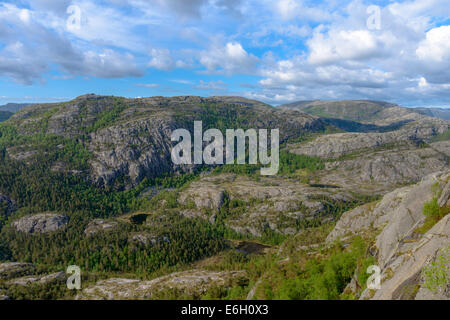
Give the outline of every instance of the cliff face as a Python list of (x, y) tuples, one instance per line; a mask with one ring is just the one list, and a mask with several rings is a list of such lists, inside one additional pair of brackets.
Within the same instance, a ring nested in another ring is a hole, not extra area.
[[(220, 129), (255, 128), (279, 129), (281, 142), (297, 137), (307, 132), (316, 132), (324, 129), (324, 123), (317, 118), (295, 110), (279, 110), (257, 101), (236, 97), (213, 97), (209, 98), (191, 97), (179, 97), (169, 98), (157, 97), (138, 99), (129, 99), (91, 95), (87, 95), (65, 103), (37, 105), (25, 108), (11, 118), (8, 124), (14, 127), (20, 134), (28, 135), (43, 133), (72, 139), (85, 146), (91, 155), (89, 162), (91, 179), (99, 185), (111, 184), (118, 177), (129, 179), (131, 184), (136, 184), (144, 178), (162, 174), (167, 172), (180, 171), (184, 172), (192, 170), (192, 166), (174, 166), (170, 158), (170, 151), (173, 144), (170, 140), (171, 132), (179, 128), (185, 128), (192, 131), (194, 121), (203, 121), (204, 130), (211, 127)], [(10, 156), (18, 158), (21, 154), (33, 152), (33, 144), (18, 152), (14, 152), (14, 147), (10, 148)]]
[[(314, 139), (305, 142), (289, 143), (286, 148), (292, 153), (321, 157), (327, 159), (361, 154), (356, 161), (340, 161), (327, 168), (337, 167), (339, 172), (328, 172), (322, 183), (329, 183), (334, 180), (346, 185), (345, 171), (357, 171), (363, 185), (372, 179), (383, 184), (414, 182), (424, 175), (437, 171), (448, 165), (447, 147), (423, 150), (423, 143), (435, 136), (446, 132), (449, 127), (448, 121), (427, 116), (388, 103), (372, 102), (311, 102), (308, 108), (291, 106), (275, 108), (260, 102), (238, 97), (214, 97), (206, 98), (189, 96), (168, 98), (158, 97), (130, 99), (92, 95), (86, 95), (64, 103), (34, 105), (26, 107), (5, 123), (22, 135), (31, 136), (37, 133), (62, 137), (76, 142), (89, 152), (89, 175), (91, 180), (101, 186), (113, 184), (119, 177), (129, 186), (137, 184), (144, 178), (172, 172), (189, 172), (194, 169), (192, 165), (174, 166), (170, 158), (170, 151), (173, 145), (170, 139), (171, 132), (179, 127), (193, 131), (193, 121), (202, 120), (204, 129), (217, 128), (223, 131), (228, 128), (263, 128), (280, 130), (280, 142), (295, 141), (300, 137), (316, 135)], [(340, 113), (343, 119), (349, 118), (364, 126), (371, 125), (376, 126), (367, 132), (351, 132), (323, 134), (330, 126), (325, 119), (304, 113), (309, 110), (319, 116)], [(7, 150), (10, 157), (19, 161), (24, 161), (38, 153), (33, 142), (20, 145), (13, 144)], [(55, 161), (54, 170), (78, 173), (67, 164)], [(383, 174), (387, 161), (396, 168), (387, 174)], [(381, 155), (372, 152), (380, 150), (390, 150)], [(65, 145), (61, 143), (60, 148), (64, 149)]]
[(381, 289), (375, 291), (367, 289), (361, 294), (361, 299), (412, 299), (433, 298), (446, 299), (450, 298), (449, 282), (438, 290), (432, 291), (425, 285), (427, 268), (437, 259), (448, 259), (445, 263), (448, 268), (441, 271), (450, 279), (449, 260), (450, 256), (446, 252), (450, 246), (450, 215), (446, 215), (429, 230), (424, 229), (424, 224), (427, 223), (423, 210), (425, 204), (435, 198), (443, 213), (448, 212), (450, 208), (449, 190), (450, 186), (450, 171), (446, 171), (432, 174), (426, 177), (418, 184), (398, 189), (385, 195), (381, 201), (365, 205), (344, 213), (334, 229), (328, 236), (327, 241), (331, 242), (337, 239), (347, 239), (356, 234), (378, 234), (371, 252), (375, 255), (378, 264), (382, 271), (381, 276)]

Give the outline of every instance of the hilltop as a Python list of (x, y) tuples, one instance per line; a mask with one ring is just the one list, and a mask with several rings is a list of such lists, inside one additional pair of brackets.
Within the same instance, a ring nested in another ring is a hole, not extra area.
[(398, 105), (386, 102), (379, 101), (359, 100), (325, 101), (316, 100), (314, 101), (301, 101), (279, 106), (280, 109), (287, 110), (300, 110), (304, 112), (321, 118), (328, 123), (332, 124), (346, 131), (359, 132), (373, 132), (390, 131), (398, 129), (410, 122), (420, 120), (425, 116), (445, 119), (447, 121), (446, 110), (437, 109), (437, 110), (425, 108), (419, 109), (402, 107)]
[(19, 111), (23, 108), (30, 105), (34, 105), (31, 103), (8, 103), (4, 105), (0, 105), (0, 111), (9, 111), (7, 112), (15, 113)]

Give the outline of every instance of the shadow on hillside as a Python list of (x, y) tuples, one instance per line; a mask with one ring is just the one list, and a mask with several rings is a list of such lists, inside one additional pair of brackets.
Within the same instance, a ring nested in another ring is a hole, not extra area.
[(405, 120), (401, 121), (385, 126), (379, 126), (372, 124), (365, 124), (354, 121), (340, 119), (334, 118), (320, 118), (325, 122), (345, 131), (350, 132), (385, 132), (394, 131), (399, 129), (406, 124), (414, 120)]

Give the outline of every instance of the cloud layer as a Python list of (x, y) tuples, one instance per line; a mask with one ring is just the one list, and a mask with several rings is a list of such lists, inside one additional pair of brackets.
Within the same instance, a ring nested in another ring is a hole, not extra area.
[(162, 87), (154, 75), (168, 76), (175, 73), (172, 92), (191, 93), (183, 90), (199, 90), (205, 93), (238, 94), (276, 104), (295, 100), (326, 99), (377, 99), (412, 105), (450, 105), (450, 8), (446, 0), (376, 1), (375, 4), (360, 0), (347, 1), (267, 0), (128, 0), (124, 1), (112, 0), (24, 0), (3, 2), (0, 6), (0, 81), (13, 82), (19, 86), (42, 85), (50, 77), (61, 79), (110, 79), (137, 78), (133, 89), (172, 90), (168, 84)]

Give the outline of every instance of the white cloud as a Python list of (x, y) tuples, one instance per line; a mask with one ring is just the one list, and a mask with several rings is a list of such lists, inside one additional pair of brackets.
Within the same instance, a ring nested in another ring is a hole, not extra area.
[[(366, 23), (368, 3), (362, 0), (330, 1), (296, 0), (122, 0), (95, 1), (91, 0), (22, 0), (0, 4), (0, 74), (21, 83), (28, 84), (41, 81), (48, 71), (62, 71), (51, 76), (62, 80), (77, 76), (110, 78), (142, 76), (148, 67), (170, 72), (177, 68), (188, 69), (181, 77), (192, 88), (207, 90), (219, 90), (226, 86), (217, 81), (194, 82), (190, 77), (192, 72), (224, 75), (250, 75), (258, 78), (248, 88), (247, 95), (267, 101), (320, 98), (374, 98), (394, 101), (416, 99), (442, 99), (450, 102), (448, 93), (450, 80), (450, 27), (448, 23), (450, 8), (447, 0), (421, 0), (389, 1), (381, 10), (381, 30), (369, 30)], [(82, 9), (81, 28), (72, 30), (66, 28), (68, 5), (77, 5)], [(140, 83), (148, 87), (155, 84)]]
[(74, 69), (72, 63), (63, 64), (64, 69), (66, 67), (66, 71), (72, 74), (84, 75), (104, 78), (108, 78), (137, 77), (142, 76), (143, 73), (134, 62), (134, 57), (130, 54), (123, 55), (113, 51), (114, 50), (105, 50), (100, 53), (89, 51), (83, 54), (83, 60), (77, 64), (79, 68)]
[[(328, 23), (324, 23), (315, 28), (311, 38), (306, 41), (307, 48), (301, 54), (265, 63), (260, 73), (263, 77), (260, 83), (260, 87), (246, 93), (247, 96), (275, 103), (285, 102), (294, 100), (367, 98), (388, 100), (399, 103), (412, 100), (423, 101), (439, 99), (450, 102), (448, 92), (450, 81), (450, 26), (434, 27), (437, 17), (446, 17), (443, 13), (450, 11), (443, 1), (412, 1), (391, 4), (381, 10), (381, 30), (368, 30), (366, 24), (368, 6), (357, 0), (352, 2), (341, 12), (334, 12)], [(290, 13), (297, 11), (300, 1), (280, 1), (278, 6), (284, 6), (285, 18), (290, 18)]]
[(35, 81), (41, 79), (41, 74), (49, 70), (49, 68), (47, 64), (34, 55), (32, 51), (20, 42), (16, 42), (7, 46), (2, 50), (0, 52), (0, 75), (10, 77), (19, 83), (29, 85)]
[(322, 21), (330, 19), (331, 15), (326, 11), (318, 7), (311, 7), (306, 5), (300, 0), (280, 0), (275, 2), (275, 6), (276, 10), (280, 15), (283, 20), (300, 19), (306, 19), (310, 21)]
[(443, 26), (432, 29), (426, 33), (426, 39), (420, 43), (416, 51), (417, 56), (422, 60), (433, 62), (438, 62), (438, 63), (450, 60), (450, 26)]
[(359, 60), (371, 58), (382, 55), (383, 45), (369, 30), (333, 30), (324, 35), (321, 31), (314, 32), (314, 36), (307, 42), (310, 52), (309, 61), (313, 64), (325, 64), (342, 62), (344, 60)]
[(152, 49), (150, 53), (151, 59), (151, 60), (148, 65), (150, 67), (156, 68), (156, 69), (168, 71), (173, 69), (175, 67), (175, 63), (172, 58), (169, 50), (167, 49)]
[(7, 45), (2, 51), (0, 62), (0, 74), (8, 76), (21, 83), (29, 84), (42, 79), (42, 74), (50, 70), (50, 65), (54, 64), (61, 71), (73, 76), (78, 75), (105, 78), (117, 78), (129, 76), (142, 76), (142, 71), (138, 67), (133, 56), (129, 53), (120, 53), (110, 48), (97, 48), (91, 44), (88, 48), (74, 45), (67, 35), (42, 24), (37, 13), (25, 11), (13, 5), (0, 5), (0, 25), (4, 24), (12, 26), (4, 35), (0, 34), (0, 40)]
[(152, 4), (157, 4), (162, 7), (167, 9), (184, 18), (191, 18), (200, 17), (201, 13), (201, 7), (209, 2), (206, 0), (188, 0), (190, 1), (182, 0), (151, 0)]
[(159, 84), (151, 83), (139, 83), (135, 85), (139, 87), (151, 88), (155, 88), (159, 87)]
[(233, 74), (242, 74), (254, 72), (258, 59), (254, 56), (247, 53), (240, 43), (236, 42), (229, 42), (224, 46), (216, 46), (207, 51), (202, 51), (200, 58), (200, 63), (206, 67), (208, 73), (222, 73), (230, 75)]
[(199, 81), (201, 82), (197, 85), (193, 87), (196, 89), (205, 90), (226, 90), (226, 84), (222, 81), (221, 80), (215, 81), (211, 81), (207, 82), (202, 80)]

